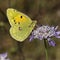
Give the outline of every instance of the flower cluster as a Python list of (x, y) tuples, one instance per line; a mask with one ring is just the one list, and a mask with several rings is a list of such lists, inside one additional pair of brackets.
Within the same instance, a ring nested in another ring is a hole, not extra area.
[(48, 42), (50, 46), (55, 46), (56, 45), (54, 41), (50, 38), (53, 37), (53, 36), (57, 38), (60, 38), (59, 34), (60, 36), (60, 31), (57, 31), (58, 26), (54, 27), (55, 26), (49, 27), (51, 26), (43, 26), (45, 25), (41, 26), (37, 28), (35, 28), (37, 29), (33, 31), (31, 36), (30, 37), (30, 41), (37, 38), (38, 39), (40, 40), (47, 39)]

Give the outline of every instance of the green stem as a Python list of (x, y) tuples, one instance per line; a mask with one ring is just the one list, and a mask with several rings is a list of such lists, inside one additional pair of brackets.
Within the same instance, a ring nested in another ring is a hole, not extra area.
[(44, 43), (45, 49), (46, 56), (46, 60), (48, 60), (48, 53), (47, 48), (46, 39), (44, 39)]
[(26, 60), (25, 59), (25, 57), (22, 50), (23, 44), (23, 42), (17, 42), (18, 47), (18, 51), (22, 57), (22, 59), (20, 57), (20, 60)]

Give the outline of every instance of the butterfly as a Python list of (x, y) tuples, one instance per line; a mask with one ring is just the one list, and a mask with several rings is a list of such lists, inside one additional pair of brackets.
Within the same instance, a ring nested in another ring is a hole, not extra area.
[(7, 15), (10, 25), (11, 25), (10, 32), (11, 37), (16, 40), (22, 42), (30, 35), (35, 26), (37, 22), (38, 21), (33, 21), (25, 14), (21, 12), (16, 10), (17, 9), (9, 8), (7, 10)]

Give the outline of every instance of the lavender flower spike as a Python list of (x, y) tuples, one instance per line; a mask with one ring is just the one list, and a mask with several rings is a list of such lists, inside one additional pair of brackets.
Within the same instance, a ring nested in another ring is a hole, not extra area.
[[(30, 41), (37, 38), (38, 39), (40, 40), (47, 39), (50, 46), (55, 46), (55, 42), (51, 40), (51, 36), (52, 37), (60, 38), (60, 31), (57, 31), (58, 27), (58, 26), (55, 27), (51, 26), (53, 27), (47, 26), (43, 26), (45, 25), (41, 26), (37, 28), (35, 28), (37, 29), (33, 31), (31, 37), (30, 36)], [(50, 41), (49, 39), (50, 37)], [(33, 38), (32, 39), (32, 37), (33, 37)]]

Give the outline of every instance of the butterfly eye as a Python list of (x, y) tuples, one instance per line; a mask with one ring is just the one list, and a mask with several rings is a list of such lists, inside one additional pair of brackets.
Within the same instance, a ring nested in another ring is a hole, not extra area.
[(22, 18), (22, 16), (19, 17)]

